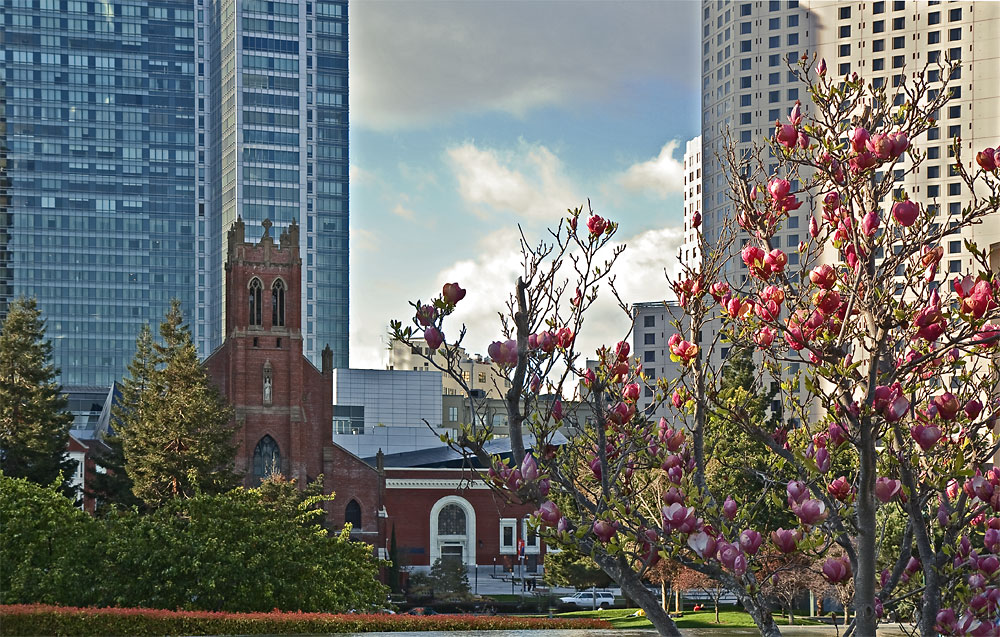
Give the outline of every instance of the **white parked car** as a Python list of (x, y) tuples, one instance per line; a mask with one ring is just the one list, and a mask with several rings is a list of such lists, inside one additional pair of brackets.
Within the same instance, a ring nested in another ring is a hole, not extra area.
[(579, 592), (570, 596), (560, 598), (560, 603), (565, 606), (570, 606), (584, 610), (596, 608), (610, 608), (614, 606), (615, 600), (614, 595), (609, 591), (597, 591), (595, 592), (588, 591), (584, 592)]

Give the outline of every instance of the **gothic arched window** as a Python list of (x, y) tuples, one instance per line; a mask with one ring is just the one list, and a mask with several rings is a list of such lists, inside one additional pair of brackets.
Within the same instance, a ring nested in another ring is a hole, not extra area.
[(285, 326), (285, 286), (281, 278), (274, 281), (272, 288), (272, 326)]
[(255, 484), (259, 484), (261, 481), (269, 476), (280, 473), (280, 453), (278, 445), (272, 437), (265, 435), (258, 443), (255, 449), (253, 457), (253, 475)]
[(259, 279), (255, 277), (251, 281), (249, 287), (249, 324), (252, 326), (260, 326), (262, 323), (262, 310), (261, 306), (262, 300), (262, 285)]
[(361, 519), (361, 509), (360, 505), (357, 501), (352, 499), (347, 505), (345, 511), (345, 522), (352, 524), (353, 528), (359, 530), (362, 524)]
[(466, 535), (466, 514), (462, 507), (456, 504), (449, 504), (442, 509), (438, 516), (438, 535)]

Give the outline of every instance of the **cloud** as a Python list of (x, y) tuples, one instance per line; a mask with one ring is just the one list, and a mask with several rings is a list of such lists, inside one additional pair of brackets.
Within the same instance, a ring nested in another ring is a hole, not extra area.
[(363, 251), (373, 251), (377, 249), (379, 244), (378, 237), (374, 232), (358, 227), (352, 227), (350, 230), (350, 244), (353, 249), (357, 249)]
[(376, 179), (374, 173), (366, 170), (355, 164), (351, 164), (349, 168), (349, 179), (351, 184), (354, 185), (374, 182)]
[(350, 3), (350, 95), (352, 124), (382, 131), (450, 121), (453, 117), (469, 113), (500, 112), (521, 116), (536, 108), (605, 100), (622, 94), (647, 81), (698, 91), (699, 3), (687, 1), (613, 2), (523, 2), (383, 1)]
[(395, 208), (392, 209), (392, 214), (407, 220), (412, 221), (418, 214), (414, 212), (400, 203), (398, 203)]
[(458, 192), (463, 201), (473, 207), (474, 211), (484, 216), (492, 212), (505, 212), (533, 218), (555, 218), (567, 209), (582, 202), (569, 178), (565, 175), (562, 163), (557, 156), (544, 146), (521, 143), (517, 151), (502, 152), (494, 149), (477, 147), (473, 141), (445, 150), (446, 159), (458, 183)]
[(619, 183), (629, 191), (637, 192), (648, 191), (661, 198), (666, 198), (669, 194), (683, 192), (683, 184), (684, 174), (683, 159), (679, 160), (675, 158), (675, 154), (680, 144), (679, 140), (671, 140), (662, 147), (658, 156), (652, 159), (634, 164), (621, 174), (618, 179)]
[[(489, 343), (500, 338), (501, 330), (498, 313), (506, 310), (506, 303), (521, 272), (521, 257), (516, 230), (511, 229), (492, 233), (481, 242), (479, 256), (458, 261), (442, 270), (436, 277), (436, 285), (457, 280), (469, 292), (445, 324), (445, 336), (450, 339), (457, 337), (459, 327), (464, 323), (468, 329), (465, 345), (470, 352), (485, 354)], [(627, 248), (615, 263), (616, 289), (626, 302), (658, 301), (673, 298), (663, 274), (665, 270), (674, 277), (679, 271), (678, 250), (684, 237), (681, 228), (669, 227), (640, 233), (623, 241)], [(578, 336), (578, 350), (592, 359), (598, 346), (614, 343), (627, 336), (631, 319), (621, 311), (605, 282), (598, 300), (588, 311), (583, 328)]]

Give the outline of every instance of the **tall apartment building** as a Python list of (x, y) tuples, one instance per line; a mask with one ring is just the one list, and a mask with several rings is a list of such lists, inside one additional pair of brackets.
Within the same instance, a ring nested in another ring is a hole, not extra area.
[[(996, 44), (1000, 35), (1000, 4), (964, 1), (905, 1), (848, 2), (829, 0), (779, 0), (744, 2), (705, 1), (702, 7), (702, 63), (703, 225), (708, 242), (717, 242), (723, 222), (735, 217), (720, 157), (728, 139), (743, 148), (772, 134), (775, 120), (784, 119), (797, 98), (809, 103), (802, 84), (787, 70), (786, 59), (794, 63), (804, 53), (825, 58), (834, 77), (856, 72), (875, 83), (893, 87), (904, 77), (923, 70), (925, 64), (947, 58), (962, 61), (961, 76), (951, 84), (954, 97), (930, 134), (915, 141), (915, 147), (928, 154), (919, 174), (904, 176), (898, 171), (899, 184), (925, 205), (937, 207), (943, 225), (969, 202), (958, 179), (948, 172), (951, 138), (961, 136), (965, 160), (973, 166), (976, 149), (996, 145), (1000, 137), (1000, 55)], [(961, 239), (972, 239), (987, 248), (1000, 241), (1000, 218), (994, 218), (949, 240), (943, 264), (951, 274), (966, 271), (972, 263)], [(788, 253), (790, 268), (799, 265), (796, 247), (807, 231), (809, 215), (815, 212), (806, 205), (791, 215), (775, 238), (776, 245)], [(736, 286), (746, 281), (747, 270), (737, 257), (730, 262), (727, 275)], [(767, 168), (777, 170), (777, 160), (772, 159)], [(929, 79), (937, 83), (941, 79), (932, 71)], [(734, 245), (739, 250), (746, 235)]]
[(348, 366), (348, 193), (347, 0), (196, 0), (198, 157), (197, 298), (199, 311), (194, 334), (203, 355), (218, 347), (225, 335), (224, 284), (225, 234), (238, 217), (245, 221), (247, 240), (260, 239), (265, 218), (275, 225), (274, 236), (295, 220), (302, 234), (302, 327), (305, 355), (319, 366), (319, 353), (328, 343), (333, 350), (335, 368)]
[(697, 236), (697, 230), (691, 221), (695, 212), (700, 213), (702, 206), (702, 156), (701, 137), (699, 136), (687, 142), (683, 160), (684, 173), (683, 186), (683, 241), (680, 254), (681, 262), (696, 270), (700, 270), (701, 256)]
[(23, 295), (36, 297), (47, 321), (47, 336), (54, 342), (54, 363), (61, 368), (63, 384), (109, 386), (124, 374), (140, 325), (160, 321), (172, 297), (180, 298), (187, 314), (194, 308), (195, 176), (195, 95), (194, 0), (163, 0), (115, 3), (78, 0), (0, 0), (0, 116), (7, 124), (0, 127), (0, 157), (6, 156), (5, 182), (0, 187), (0, 315), (5, 316), (10, 299)]
[(641, 359), (644, 373), (647, 377), (646, 384), (637, 403), (637, 408), (645, 410), (647, 417), (654, 420), (664, 416), (671, 423), (677, 414), (670, 407), (668, 395), (666, 403), (657, 406), (655, 386), (658, 379), (665, 378), (672, 381), (680, 376), (680, 365), (670, 360), (670, 352), (667, 344), (668, 338), (679, 330), (672, 323), (683, 319), (683, 313), (677, 303), (657, 302), (633, 303), (633, 333), (632, 356)]
[(264, 218), (274, 221), (276, 235), (294, 219), (302, 227), (304, 352), (318, 365), (318, 353), (329, 342), (337, 366), (348, 365), (347, 52), (347, 1), (125, 0), (0, 0), (0, 166), (0, 319), (11, 299), (24, 295), (38, 298), (64, 385), (109, 386), (124, 375), (140, 325), (160, 321), (172, 297), (180, 299), (203, 357), (223, 341), (225, 233), (238, 216), (246, 221), (248, 238), (259, 239)]

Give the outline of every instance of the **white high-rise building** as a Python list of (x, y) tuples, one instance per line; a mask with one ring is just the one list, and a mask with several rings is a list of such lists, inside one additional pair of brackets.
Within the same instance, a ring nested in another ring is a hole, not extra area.
[[(892, 87), (941, 59), (961, 60), (960, 75), (948, 85), (955, 95), (944, 111), (937, 114), (938, 126), (913, 144), (928, 156), (918, 173), (906, 175), (897, 167), (898, 184), (924, 206), (936, 208), (941, 224), (947, 224), (970, 202), (964, 186), (950, 170), (952, 139), (960, 136), (964, 161), (974, 170), (976, 151), (1000, 142), (1000, 3), (961, 1), (903, 1), (851, 2), (828, 0), (777, 0), (748, 2), (716, 0), (702, 3), (702, 210), (704, 234), (710, 245), (717, 242), (726, 219), (736, 219), (721, 158), (728, 143), (744, 149), (772, 135), (776, 119), (784, 121), (797, 99), (808, 109), (809, 98), (804, 86), (788, 68), (804, 55), (823, 57), (833, 78), (856, 72), (867, 81)], [(962, 241), (969, 238), (983, 248), (1000, 254), (1000, 215), (992, 215), (983, 223), (946, 240), (942, 266), (952, 276), (971, 271), (972, 261)], [(810, 215), (817, 213), (807, 204), (791, 214), (772, 241), (787, 253), (792, 271), (800, 266), (797, 245), (807, 235)], [(729, 262), (726, 273), (731, 284), (738, 287), (747, 281), (747, 270), (738, 255)], [(709, 364), (718, 365), (728, 348), (718, 348)], [(732, 247), (738, 251), (750, 238), (744, 232)], [(778, 160), (765, 157), (767, 171), (777, 171)], [(940, 75), (931, 69), (929, 79), (940, 87)]]
[(687, 142), (683, 160), (684, 170), (683, 202), (684, 232), (684, 238), (680, 255), (682, 263), (696, 270), (700, 269), (701, 257), (698, 245), (697, 232), (696, 228), (692, 222), (693, 214), (701, 212), (702, 204), (702, 156), (701, 137), (699, 136)]

